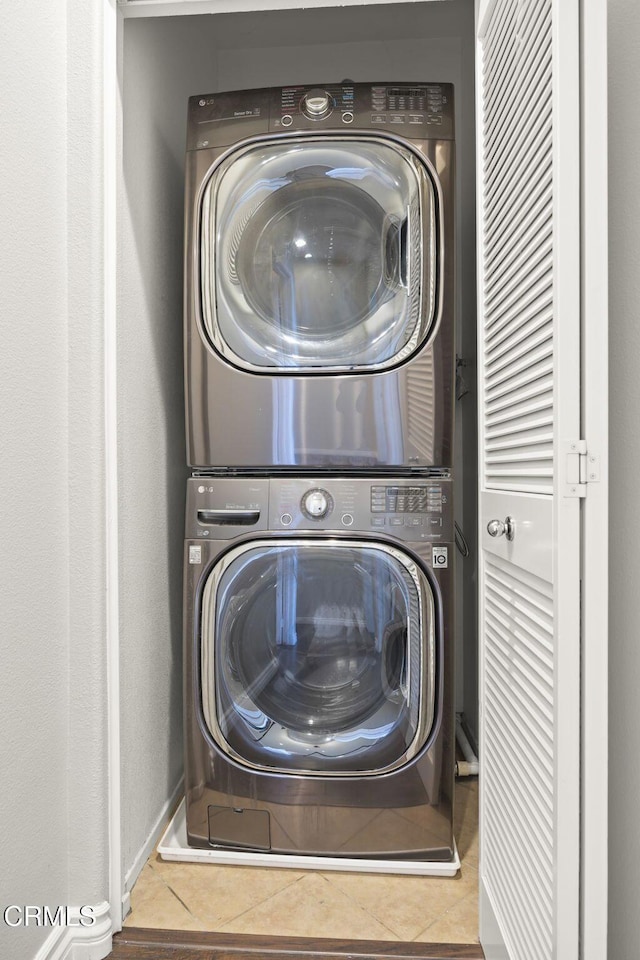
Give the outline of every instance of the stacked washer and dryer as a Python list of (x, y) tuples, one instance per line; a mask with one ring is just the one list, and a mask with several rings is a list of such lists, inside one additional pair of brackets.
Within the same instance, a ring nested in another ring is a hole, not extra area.
[(453, 90), (449, 84), (357, 84), (346, 81), (317, 89), (301, 86), (192, 97), (189, 103), (186, 192), (185, 362), (188, 459), (192, 470), (187, 492), (185, 564), (186, 821), (188, 844), (196, 848), (363, 861), (453, 863), (452, 800), (454, 774), (452, 500), (454, 333), (453, 216)]

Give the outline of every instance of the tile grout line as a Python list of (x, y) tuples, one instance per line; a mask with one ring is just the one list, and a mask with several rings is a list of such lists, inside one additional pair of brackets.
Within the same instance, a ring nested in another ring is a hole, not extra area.
[(384, 921), (377, 917), (355, 899), (346, 891), (331, 882), (330, 878), (323, 874), (324, 879), (335, 889), (339, 892), (365, 913), (366, 915), (389, 931), (395, 939), (400, 939), (399, 935), (388, 926)]
[(305, 875), (298, 877), (292, 881), (258, 902), (259, 903), (254, 903), (249, 907), (236, 915), (227, 919), (219, 930), (214, 932), (224, 932), (223, 927), (239, 919), (243, 916), (260, 906), (264, 905), (284, 891), (291, 888), (297, 883), (305, 879)]
[[(331, 887), (332, 891), (344, 897), (353, 904), (370, 919), (387, 929), (395, 942), (399, 940), (398, 936), (385, 924), (378, 920), (352, 898), (330, 882), (329, 880), (321, 871), (309, 871), (303, 876), (298, 878), (297, 882), (307, 879), (310, 875), (318, 877), (324, 881)], [(278, 891), (266, 899), (246, 910), (232, 920), (236, 920), (256, 907), (264, 904), (287, 888), (282, 888), (282, 890)], [(368, 939), (356, 936), (350, 936), (353, 940)], [(226, 922), (231, 923), (232, 919)], [(288, 885), (290, 888), (293, 884)]]
[[(154, 869), (150, 859), (147, 862), (147, 863), (155, 877), (159, 878), (159, 879), (163, 885), (170, 893), (186, 910), (189, 915), (197, 922), (202, 923), (199, 917), (196, 916), (188, 906), (174, 890), (159, 872)], [(132, 909), (130, 916), (134, 913)]]
[(438, 917), (429, 923), (413, 938), (412, 942), (417, 942), (417, 938), (422, 936), (432, 927), (446, 917), (449, 913), (455, 909), (466, 899), (471, 899), (472, 895), (471, 893), (465, 893), (462, 897), (449, 907)]
[[(222, 932), (222, 927), (236, 920), (257, 907), (262, 905), (303, 879), (305, 875), (298, 876), (285, 884), (277, 890), (247, 908), (232, 916), (227, 918), (220, 923), (216, 929), (211, 929), (209, 924), (187, 906), (164, 878), (161, 873), (150, 864), (156, 875), (160, 876), (164, 883), (174, 896), (183, 904), (194, 919), (203, 924), (212, 932)], [(200, 864), (194, 864), (196, 867)]]

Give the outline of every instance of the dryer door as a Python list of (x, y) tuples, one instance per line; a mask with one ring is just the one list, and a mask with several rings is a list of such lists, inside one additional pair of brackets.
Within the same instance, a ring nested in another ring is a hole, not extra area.
[(263, 142), (234, 152), (213, 170), (202, 195), (200, 281), (204, 330), (211, 343), (228, 361), (247, 370), (338, 372), (384, 369), (405, 360), (422, 344), (437, 318), (438, 226), (435, 174), (409, 150), (394, 143), (370, 138), (333, 139), (309, 138), (300, 140)]
[(285, 772), (335, 774), (378, 773), (405, 764), (425, 743), (434, 724), (436, 657), (436, 595), (424, 573), (407, 553), (386, 545), (355, 541), (271, 540), (241, 546), (225, 556), (211, 571), (202, 597), (201, 664), (203, 714), (210, 733), (221, 748), (243, 764)]

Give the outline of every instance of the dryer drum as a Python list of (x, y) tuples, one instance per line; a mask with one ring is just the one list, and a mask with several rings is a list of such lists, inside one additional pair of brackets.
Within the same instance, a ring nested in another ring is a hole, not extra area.
[(411, 358), (425, 341), (438, 314), (437, 279), (441, 265), (441, 240), (435, 184), (430, 167), (405, 147), (375, 139), (309, 138), (292, 142), (275, 140), (236, 149), (212, 170), (199, 201), (199, 295), (204, 336), (224, 359), (248, 371), (304, 371), (325, 373), (385, 369)]
[(271, 194), (259, 206), (245, 224), (236, 252), (234, 269), (249, 305), (268, 323), (298, 338), (323, 340), (354, 330), (386, 300), (391, 297), (401, 282), (401, 259), (406, 263), (406, 253), (400, 250), (400, 226), (370, 194), (355, 185), (343, 182), (338, 184), (316, 167)]

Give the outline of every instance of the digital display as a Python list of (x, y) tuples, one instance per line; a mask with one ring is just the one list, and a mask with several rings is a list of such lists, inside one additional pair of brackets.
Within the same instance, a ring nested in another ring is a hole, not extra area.
[(418, 486), (380, 486), (371, 487), (371, 511), (375, 513), (387, 513), (391, 514), (402, 513), (425, 513), (442, 510), (442, 492), (439, 486), (424, 485)]

